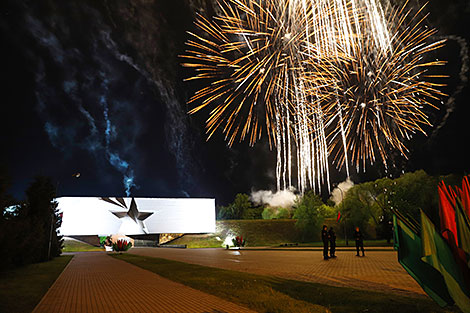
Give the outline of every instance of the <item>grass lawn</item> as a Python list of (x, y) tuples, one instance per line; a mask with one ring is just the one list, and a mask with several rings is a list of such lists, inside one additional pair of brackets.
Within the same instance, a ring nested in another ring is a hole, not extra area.
[(280, 220), (230, 220), (216, 221), (216, 232), (212, 234), (201, 235), (197, 234), (193, 235), (189, 234), (173, 241), (171, 244), (186, 244), (188, 248), (204, 248), (223, 247), (223, 243), (227, 236), (234, 236), (241, 235), (247, 239), (247, 246), (265, 246), (278, 245), (282, 243), (300, 242), (299, 232), (295, 228), (295, 220), (290, 219)]
[[(172, 244), (186, 244), (188, 248), (218, 248), (222, 247), (222, 241), (218, 240), (216, 235), (186, 235), (170, 243)], [(254, 244), (247, 244), (248, 247), (270, 247), (274, 248), (281, 247), (285, 244), (293, 244), (296, 242), (278, 241), (258, 241)], [(385, 240), (365, 240), (364, 243), (365, 250), (369, 247), (386, 247), (386, 252), (393, 246), (393, 242), (388, 244)], [(298, 242), (297, 245), (290, 245), (287, 247), (294, 250), (299, 247), (304, 248), (312, 247), (313, 248), (319, 248), (323, 247), (323, 242)], [(344, 240), (336, 240), (337, 248), (349, 247), (350, 248), (355, 249), (355, 242), (350, 240), (347, 247)]]
[[(309, 242), (303, 243), (301, 234), (295, 226), (296, 220), (290, 219), (281, 219), (267, 220), (259, 219), (257, 220), (222, 220), (216, 221), (216, 232), (212, 234), (187, 234), (171, 242), (171, 244), (187, 245), (188, 248), (216, 248), (224, 247), (223, 242), (229, 236), (242, 235), (246, 240), (247, 247), (257, 247), (262, 246), (275, 247), (285, 243), (290, 244), (297, 243), (301, 247), (318, 247), (322, 246), (322, 242)], [(391, 246), (391, 244), (387, 244), (385, 240), (364, 240), (365, 247), (380, 246)], [(338, 237), (337, 246), (340, 247), (345, 246), (344, 237)], [(355, 247), (354, 240), (349, 239), (349, 247)]]
[(126, 254), (112, 254), (113, 257), (126, 261), (164, 277), (202, 291), (244, 306), (259, 312), (398, 312), (402, 313), (429, 312), (459, 312), (455, 309), (449, 310), (442, 309), (430, 299), (422, 298), (413, 298), (397, 295), (317, 284), (227, 270), (185, 263), (171, 260)]
[(81, 241), (75, 240), (66, 240), (68, 239), (64, 240), (64, 246), (62, 250), (62, 252), (81, 252), (100, 251), (104, 251), (104, 249), (100, 247), (97, 247)]
[(222, 246), (222, 241), (218, 240), (217, 241), (216, 235), (186, 235), (181, 238), (175, 240), (170, 243), (171, 244), (179, 244), (183, 245), (183, 244), (187, 245), (188, 248), (221, 248)]
[(47, 262), (32, 264), (22, 267), (0, 272), (0, 312), (9, 312), (14, 313), (31, 312), (60, 274), (73, 256), (69, 255), (54, 258), (53, 260)]

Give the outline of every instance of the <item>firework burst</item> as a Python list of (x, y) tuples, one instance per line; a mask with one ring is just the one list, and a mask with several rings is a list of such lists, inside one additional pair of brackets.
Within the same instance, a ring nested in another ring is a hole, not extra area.
[(295, 17), (297, 13), (290, 1), (253, 1), (249, 0), (229, 1), (220, 3), (221, 15), (210, 21), (199, 15), (196, 21), (197, 28), (203, 31), (204, 35), (190, 34), (193, 38), (186, 43), (190, 47), (182, 57), (188, 60), (183, 66), (195, 68), (197, 74), (187, 80), (201, 79), (208, 80), (208, 86), (198, 91), (188, 102), (203, 101), (189, 112), (192, 114), (204, 108), (211, 108), (207, 124), (207, 131), (209, 139), (218, 128), (222, 130), (229, 144), (249, 138), (250, 144), (254, 144), (260, 137), (264, 129), (270, 138), (270, 142), (276, 140), (278, 131), (278, 119), (288, 114), (287, 99), (290, 95), (290, 82), (298, 81), (297, 72), (290, 69), (300, 67), (297, 58), (306, 25), (302, 25), (304, 20), (297, 21), (290, 17)]
[[(387, 25), (391, 39), (388, 49), (377, 49), (377, 43), (364, 36), (358, 36), (350, 54), (342, 59), (326, 60), (328, 70), (323, 74), (332, 83), (322, 90), (323, 96), (321, 106), (327, 120), (324, 124), (331, 125), (328, 131), (329, 149), (338, 165), (345, 165), (349, 153), (350, 159), (357, 169), (361, 166), (365, 168), (367, 159), (372, 163), (380, 159), (386, 168), (389, 151), (398, 151), (406, 158), (408, 150), (405, 144), (416, 132), (425, 133), (424, 127), (431, 125), (425, 112), (437, 107), (434, 105), (445, 95), (437, 89), (443, 85), (431, 81), (446, 76), (429, 74), (430, 68), (446, 64), (442, 61), (429, 61), (425, 59), (426, 54), (445, 45), (443, 40), (433, 42), (429, 39), (437, 32), (422, 25), (425, 17), (419, 18), (419, 11), (413, 15), (403, 7), (398, 10), (389, 10)], [(337, 112), (342, 112), (341, 122)], [(361, 23), (367, 23), (366, 18)]]
[(189, 114), (206, 109), (210, 112), (206, 124), (208, 139), (219, 129), (223, 132), (229, 145), (247, 138), (252, 146), (266, 132), (271, 146), (277, 148), (277, 185), (279, 190), (292, 186), (293, 167), (297, 167), (297, 188), (302, 191), (325, 184), (329, 187), (329, 158), (331, 154), (338, 167), (345, 166), (349, 177), (349, 160), (358, 167), (361, 162), (381, 160), (386, 166), (388, 149), (399, 150), (405, 157), (407, 151), (404, 141), (416, 132), (423, 132), (423, 126), (429, 124), (424, 108), (433, 107), (433, 101), (443, 95), (437, 89), (440, 85), (426, 81), (428, 67), (444, 64), (440, 61), (426, 62), (423, 58), (425, 54), (442, 46), (443, 42), (428, 43), (435, 31), (422, 27), (423, 20), (402, 10), (393, 10), (375, 0), (226, 0), (219, 3), (221, 13), (211, 21), (198, 14), (195, 24), (198, 31), (191, 34), (183, 65), (194, 69), (196, 74), (186, 80), (203, 80), (207, 82), (188, 102), (194, 105)]

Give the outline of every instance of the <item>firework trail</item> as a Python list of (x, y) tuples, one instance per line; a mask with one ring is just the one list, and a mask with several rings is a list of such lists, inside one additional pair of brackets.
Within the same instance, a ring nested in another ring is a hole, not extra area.
[(288, 189), (293, 184), (294, 168), (297, 168), (297, 188), (302, 192), (309, 188), (320, 188), (325, 184), (329, 187), (329, 157), (331, 153), (339, 169), (344, 165), (349, 176), (348, 164), (351, 160), (357, 167), (360, 161), (381, 159), (386, 164), (388, 148), (396, 149), (406, 155), (406, 148), (403, 141), (429, 123), (421, 108), (432, 106), (432, 101), (442, 95), (437, 89), (438, 84), (422, 81), (428, 67), (444, 63), (422, 61), (424, 54), (441, 46), (444, 42), (426, 43), (435, 30), (421, 29), (422, 20), (402, 10), (393, 10), (390, 5), (382, 6), (378, 0), (225, 0), (220, 3), (220, 14), (211, 21), (199, 14), (195, 23), (201, 34), (192, 33), (182, 65), (194, 69), (196, 74), (186, 80), (204, 80), (208, 82), (188, 102), (197, 104), (189, 113), (193, 114), (203, 109), (210, 111), (206, 124), (208, 139), (219, 129), (223, 132), (229, 145), (247, 138), (252, 146), (266, 131), (271, 146), (277, 148), (277, 189)]

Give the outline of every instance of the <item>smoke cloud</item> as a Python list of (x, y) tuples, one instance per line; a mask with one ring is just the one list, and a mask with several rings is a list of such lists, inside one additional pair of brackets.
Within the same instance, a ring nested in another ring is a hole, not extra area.
[[(190, 156), (192, 147), (192, 140), (188, 138), (189, 132), (187, 125), (188, 121), (188, 117), (184, 108), (185, 106), (180, 103), (174, 88), (171, 83), (165, 80), (163, 73), (155, 72), (151, 73), (140, 66), (137, 63), (132, 57), (119, 51), (118, 45), (111, 37), (110, 30), (101, 32), (101, 39), (105, 45), (114, 56), (118, 60), (126, 63), (142, 75), (150, 83), (157, 87), (161, 98), (167, 109), (165, 127), (165, 131), (170, 152), (174, 155), (181, 183), (186, 188), (192, 185), (194, 180), (192, 175), (191, 160)], [(185, 197), (189, 197), (187, 190), (180, 190)]]
[(273, 207), (279, 207), (288, 208), (292, 207), (297, 197), (295, 194), (293, 189), (284, 189), (274, 193), (270, 190), (266, 190), (252, 191), (250, 197), (251, 201), (257, 204), (267, 204)]
[(346, 180), (338, 184), (338, 186), (332, 190), (330, 198), (337, 205), (341, 203), (347, 191), (355, 185), (349, 177)]
[(446, 109), (446, 113), (439, 125), (435, 128), (431, 136), (431, 138), (435, 137), (438, 133), (441, 128), (445, 126), (449, 117), (454, 111), (456, 107), (456, 99), (458, 96), (468, 84), (468, 72), (470, 67), (469, 63), (469, 53), (468, 44), (465, 38), (459, 36), (453, 35), (449, 35), (445, 36), (441, 36), (439, 39), (443, 38), (448, 40), (452, 40), (459, 44), (460, 48), (460, 54), (461, 66), (459, 74), (460, 83), (459, 83), (454, 91), (448, 98), (445, 104)]
[[(124, 74), (115, 68), (104, 50), (90, 56), (78, 49), (67, 49), (56, 35), (50, 31), (44, 23), (32, 16), (27, 15), (26, 21), (33, 36), (41, 47), (47, 49), (54, 62), (55, 71), (60, 73), (64, 78), (63, 82), (56, 81), (49, 75), (43, 59), (39, 56), (36, 77), (36, 95), (38, 102), (38, 111), (44, 122), (44, 129), (47, 134), (52, 145), (65, 153), (72, 151), (76, 148), (86, 150), (98, 159), (103, 159), (122, 175), (122, 182), (126, 195), (130, 197), (132, 188), (138, 188), (135, 182), (135, 173), (132, 165), (134, 161), (130, 159), (135, 153), (133, 151), (135, 139), (140, 131), (132, 106), (127, 106), (119, 95), (119, 78)], [(97, 47), (102, 45), (102, 36), (91, 37), (91, 43)], [(83, 61), (84, 59), (99, 65), (91, 67)], [(65, 101), (68, 106), (64, 106), (60, 101)], [(128, 89), (133, 89), (135, 85), (130, 85)], [(131, 121), (127, 116), (134, 116)], [(80, 114), (70, 114), (72, 112)]]
[[(125, 190), (126, 195), (128, 198), (131, 194), (131, 188), (138, 187), (134, 181), (134, 172), (130, 165), (126, 160), (122, 159), (120, 155), (115, 152), (111, 152), (110, 147), (110, 141), (116, 137), (116, 131), (114, 126), (113, 126), (109, 117), (109, 109), (107, 99), (104, 93), (100, 98), (100, 103), (103, 108), (103, 114), (106, 127), (104, 131), (105, 135), (105, 148), (108, 160), (110, 164), (120, 172), (123, 176), (123, 183)], [(109, 81), (105, 78), (103, 81), (102, 86), (106, 93), (108, 92), (108, 87)], [(101, 76), (104, 76), (104, 73), (101, 73)]]

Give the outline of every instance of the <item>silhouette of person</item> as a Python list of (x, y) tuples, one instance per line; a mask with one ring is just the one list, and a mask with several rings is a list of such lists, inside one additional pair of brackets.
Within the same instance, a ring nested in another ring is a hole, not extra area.
[(330, 251), (330, 258), (336, 258), (335, 254), (336, 244), (336, 235), (332, 227), (331, 226), (328, 232), (329, 237)]
[(323, 225), (321, 236), (322, 236), (323, 246), (323, 254), (324, 260), (328, 260), (329, 259), (328, 254), (328, 243), (329, 239), (327, 227), (326, 225)]
[(363, 241), (363, 237), (362, 233), (359, 228), (360, 227), (356, 227), (354, 232), (354, 236), (356, 245), (356, 249), (357, 253), (356, 256), (360, 256), (359, 253), (360, 248), (362, 252), (362, 256), (365, 256), (364, 251)]

